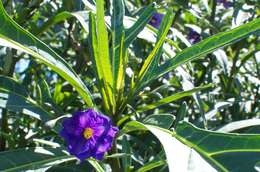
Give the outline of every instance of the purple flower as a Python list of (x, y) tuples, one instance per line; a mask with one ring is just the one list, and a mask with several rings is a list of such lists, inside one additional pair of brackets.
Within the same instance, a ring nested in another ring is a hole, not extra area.
[(223, 5), (226, 9), (230, 7), (232, 7), (233, 3), (232, 5), (232, 2), (225, 0), (217, 0), (218, 3), (222, 3)]
[(63, 122), (63, 128), (59, 134), (65, 139), (65, 141), (68, 146), (68, 151), (73, 155), (80, 159), (82, 161), (87, 158), (92, 157), (98, 160), (102, 160), (105, 153), (111, 149), (113, 141), (117, 132), (118, 132), (118, 128), (112, 126), (112, 122), (108, 117), (101, 114), (97, 112), (92, 109), (88, 109), (87, 111), (82, 111), (74, 113), (72, 117), (66, 118)]
[(164, 15), (159, 13), (155, 13), (152, 17), (150, 21), (149, 20), (149, 24), (158, 29), (159, 29), (161, 23), (164, 16)]
[(194, 30), (191, 30), (188, 35), (188, 40), (192, 43), (190, 44), (194, 44), (200, 41), (201, 40), (200, 35), (199, 33)]

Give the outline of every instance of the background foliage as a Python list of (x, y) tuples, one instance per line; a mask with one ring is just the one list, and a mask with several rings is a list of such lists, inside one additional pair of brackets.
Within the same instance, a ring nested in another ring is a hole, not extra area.
[[(26, 170), (61, 171), (136, 171), (259, 171), (260, 153), (259, 119), (260, 111), (260, 48), (259, 44), (260, 22), (260, 5), (257, 0), (220, 1), (216, 0), (168, 1), (158, 1), (126, 0), (97, 1), (79, 0), (1, 0), (0, 5), (0, 115), (1, 119), (0, 142), (0, 171), (22, 171)], [(90, 108), (94, 108), (111, 117), (114, 123), (120, 128), (120, 132), (114, 144), (114, 148), (108, 153), (103, 161), (98, 162), (92, 158), (79, 165), (75, 157), (68, 155), (63, 141), (58, 135), (62, 119), (76, 111)], [(148, 24), (155, 12), (164, 14), (164, 18), (160, 21), (160, 29)], [(197, 34), (198, 40), (195, 45), (191, 40), (194, 30)]]

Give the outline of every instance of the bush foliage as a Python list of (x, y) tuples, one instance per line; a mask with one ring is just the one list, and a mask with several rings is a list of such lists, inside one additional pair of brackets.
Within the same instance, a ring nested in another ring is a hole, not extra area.
[[(260, 5), (257, 0), (207, 0), (177, 1), (109, 0), (0, 0), (0, 150), (0, 171), (92, 171), (140, 172), (151, 171), (157, 172), (174, 171), (225, 171), (259, 171), (260, 167), (260, 118), (260, 48), (259, 44), (260, 22)], [(101, 161), (91, 158), (81, 161), (68, 153), (67, 145), (59, 134), (62, 128), (62, 122), (76, 112), (85, 110), (90, 108), (108, 116), (119, 129), (112, 148)]]

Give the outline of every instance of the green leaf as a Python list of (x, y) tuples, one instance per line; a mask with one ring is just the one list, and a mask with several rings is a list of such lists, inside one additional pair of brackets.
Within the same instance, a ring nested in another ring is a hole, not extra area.
[(174, 121), (175, 117), (173, 115), (169, 114), (153, 114), (155, 115), (150, 115), (143, 120), (142, 123), (156, 126), (167, 129), (169, 129), (172, 125)]
[(70, 66), (56, 53), (52, 50), (45, 44), (20, 26), (14, 21), (9, 17), (4, 9), (2, 2), (0, 0), (0, 22), (2, 25), (0, 29), (0, 45), (3, 46), (10, 47), (29, 54), (33, 57), (46, 65), (56, 72), (71, 84), (79, 93), (83, 98), (88, 106), (93, 107), (94, 105), (92, 101), (91, 95), (89, 91), (83, 82)]
[[(103, 68), (101, 63), (102, 59), (103, 58), (99, 56), (98, 51), (99, 51), (98, 46), (98, 39), (96, 33), (96, 25), (95, 18), (94, 14), (90, 13), (89, 19), (90, 19), (89, 23), (90, 27), (89, 25), (90, 32), (89, 39), (92, 46), (92, 57), (95, 67), (95, 71), (97, 79), (98, 77), (99, 89), (101, 90), (102, 98), (103, 96), (104, 107), (108, 113), (111, 105), (111, 101), (109, 101), (109, 94), (112, 94), (112, 85), (109, 85), (104, 82), (104, 74)], [(107, 91), (109, 88), (109, 92)], [(111, 100), (111, 97), (110, 98)]]
[[(128, 58), (124, 45), (124, 34), (123, 32), (121, 39), (120, 48), (118, 56), (114, 59), (118, 61), (118, 65), (117, 67), (115, 66), (115, 68), (118, 68), (114, 71), (117, 73), (115, 76), (116, 77), (115, 80), (116, 83), (115, 84), (116, 92), (118, 93), (118, 97), (122, 95), (119, 93), (123, 93), (125, 78), (125, 73), (127, 65)], [(113, 64), (115, 65), (117, 64)]]
[[(52, 97), (48, 83), (42, 78), (41, 78), (38, 83), (38, 88), (39, 86), (42, 95), (41, 104), (42, 105), (46, 105), (52, 109), (53, 111), (54, 109), (54, 113), (58, 116), (62, 114), (64, 114), (64, 113), (61, 107), (57, 105), (54, 101), (53, 97)], [(56, 92), (56, 88), (58, 84), (59, 83), (55, 84), (55, 86), (54, 95)], [(60, 94), (63, 95), (63, 93)]]
[(136, 171), (139, 172), (144, 172), (149, 171), (153, 169), (158, 167), (167, 165), (167, 162), (163, 159), (165, 159), (165, 154), (163, 150), (155, 156), (153, 160), (145, 164), (140, 168)]
[(75, 160), (75, 158), (66, 154), (60, 149), (56, 148), (57, 149), (51, 148), (36, 147), (34, 148), (24, 148), (13, 150), (8, 151), (0, 152), (0, 163), (1, 161), (0, 171), (11, 172), (15, 172), (29, 170), (35, 170), (43, 168), (48, 168), (54, 165), (59, 164), (63, 162), (71, 161)]
[(147, 72), (151, 67), (154, 68), (156, 63), (156, 65), (158, 65), (158, 61), (160, 57), (161, 56), (156, 56), (156, 55), (160, 49), (164, 42), (166, 36), (167, 36), (169, 29), (172, 25), (173, 15), (171, 7), (167, 12), (165, 16), (164, 17), (159, 30), (158, 35), (158, 39), (154, 48), (152, 51), (149, 55), (144, 62), (140, 71), (138, 75), (138, 82), (142, 82), (143, 76), (144, 78)]
[(195, 127), (189, 123), (184, 122), (179, 124), (178, 125), (176, 131), (178, 139), (183, 143), (193, 148), (205, 158), (206, 160), (220, 171), (254, 171), (255, 164), (259, 161), (260, 151), (260, 144), (259, 146), (260, 139), (260, 135), (248, 134), (240, 134), (242, 135), (234, 134), (228, 134), (203, 130)]
[[(114, 87), (118, 87), (118, 85), (123, 85), (119, 83), (123, 82), (122, 81), (123, 75), (125, 59), (122, 57), (125, 57), (124, 48), (124, 29), (123, 20), (125, 13), (124, 4), (123, 0), (113, 0), (113, 14), (111, 20), (111, 26), (113, 42), (113, 54), (112, 59), (113, 65), (113, 69)], [(121, 46), (119, 48), (115, 48), (119, 45)]]
[(166, 161), (160, 160), (158, 161), (154, 161), (149, 163), (145, 165), (139, 169), (138, 170), (137, 172), (145, 172), (161, 166), (166, 164)]
[(52, 102), (52, 98), (51, 94), (50, 89), (47, 82), (45, 81), (47, 80), (41, 79), (39, 82), (39, 86), (41, 90), (42, 94), (42, 102), (48, 102), (52, 103), (53, 101)]
[(43, 33), (51, 27), (51, 26), (68, 19), (72, 17), (74, 17), (78, 20), (85, 31), (88, 32), (88, 25), (86, 21), (88, 19), (89, 13), (90, 12), (85, 11), (71, 12), (63, 11), (52, 17), (46, 22), (33, 34), (38, 35), (39, 35)]
[(260, 126), (260, 119), (248, 119), (246, 120), (242, 120), (229, 123), (222, 127), (217, 130), (219, 132), (227, 132), (227, 133), (236, 131), (237, 130), (238, 130), (249, 127), (256, 126)]
[[(136, 19), (131, 17), (127, 17), (123, 18), (128, 22), (130, 23), (134, 23), (132, 26), (127, 29), (126, 28), (125, 39), (125, 47), (129, 47), (130, 45), (136, 38), (145, 27), (146, 25), (149, 21), (155, 11), (154, 6), (154, 4), (150, 4), (150, 5), (146, 7), (142, 13), (140, 15), (138, 19)], [(88, 20), (88, 16), (86, 15), (90, 12), (88, 11), (83, 11), (75, 12), (71, 13), (71, 12), (64, 11), (64, 12), (59, 13), (51, 18), (41, 27), (37, 33), (38, 34), (42, 33), (52, 26), (60, 22), (68, 19), (69, 18), (74, 17), (78, 20), (85, 30), (87, 33), (89, 30), (87, 26), (86, 28), (86, 23)], [(120, 40), (119, 43), (113, 48), (118, 49), (119, 49), (120, 44)], [(91, 9), (91, 13), (96, 13), (95, 9)], [(113, 28), (113, 22), (112, 24), (107, 21), (107, 24), (112, 26)], [(118, 15), (116, 16), (122, 18), (122, 14)], [(167, 40), (171, 43), (173, 41)], [(85, 2), (85, 0), (82, 1)], [(93, 7), (88, 7), (91, 8)]]
[(228, 134), (200, 129), (187, 122), (182, 122), (177, 125), (176, 132), (172, 132), (152, 125), (143, 124), (136, 121), (131, 121), (125, 125), (121, 132), (124, 133), (140, 130), (149, 130), (159, 139), (163, 146), (166, 154), (168, 165), (170, 171), (221, 171), (225, 172), (232, 171), (253, 171), (259, 161), (260, 151), (260, 135), (250, 134)]
[(132, 42), (133, 41), (135, 40), (137, 36), (144, 28), (149, 21), (155, 11), (154, 6), (154, 4), (150, 4), (150, 5), (145, 8), (145, 9), (141, 14), (138, 19), (134, 24), (134, 25), (127, 29), (126, 30), (125, 43), (125, 47), (129, 47)]
[(46, 110), (40, 105), (35, 101), (30, 98), (29, 95), (23, 86), (13, 79), (8, 77), (2, 76), (0, 76), (0, 107), (3, 108), (9, 109), (10, 111), (19, 112), (28, 115), (45, 122), (50, 119), (53, 115)]
[[(130, 154), (131, 156), (131, 147), (128, 141), (126, 136), (123, 136), (122, 143), (122, 152), (126, 154)], [(122, 164), (124, 171), (128, 171), (131, 166), (132, 162), (131, 158), (130, 156), (126, 156), (122, 158)]]
[(166, 73), (187, 62), (190, 61), (207, 54), (217, 49), (235, 42), (247, 37), (252, 34), (257, 33), (260, 29), (260, 19), (255, 19), (255, 20), (236, 28), (229, 31), (223, 32), (220, 33), (206, 39), (196, 44), (191, 47), (185, 49), (179, 53), (173, 58), (170, 59), (163, 64), (157, 67), (154, 71), (152, 75), (144, 80), (145, 83), (142, 85), (144, 86), (151, 81), (161, 76)]
[(137, 108), (137, 112), (142, 112), (156, 108), (162, 105), (167, 104), (174, 101), (178, 100), (184, 97), (190, 96), (194, 93), (211, 87), (212, 86), (210, 83), (209, 85), (198, 87), (193, 88), (193, 89), (181, 92), (179, 92), (175, 94), (164, 98), (159, 100), (159, 101), (153, 103), (145, 106), (143, 107), (139, 107)]
[(140, 130), (147, 130), (145, 126), (143, 126), (145, 125), (141, 123), (136, 121), (131, 121), (127, 123), (119, 133), (118, 136), (119, 137), (124, 134), (127, 133)]
[(116, 158), (120, 158), (129, 157), (131, 156), (131, 154), (123, 153), (116, 153), (114, 154), (105, 156), (106, 159)]
[(104, 172), (103, 168), (99, 165), (99, 163), (95, 161), (95, 162), (91, 159), (90, 158), (89, 162), (83, 161), (85, 162), (77, 164), (74, 162), (67, 162), (63, 164), (61, 164), (54, 166), (47, 170), (47, 172), (86, 172), (86, 170), (89, 171), (94, 171), (94, 168), (96, 172)]
[(102, 166), (101, 166), (97, 160), (93, 159), (88, 159), (89, 163), (94, 167), (97, 172), (105, 172), (105, 171)]
[(104, 1), (102, 0), (97, 0), (97, 10), (96, 19), (95, 21), (95, 17), (91, 12), (90, 17), (90, 38), (92, 46), (93, 54), (93, 60), (95, 61), (96, 73), (97, 73), (101, 91), (103, 98), (104, 105), (107, 112), (113, 113), (114, 111), (114, 105), (115, 103), (113, 91), (113, 77), (112, 70), (109, 53), (108, 34), (106, 28), (104, 17)]
[[(191, 172), (190, 168), (192, 168), (196, 165), (200, 167), (202, 171), (214, 171), (214, 170), (198, 153), (194, 152), (192, 152), (192, 149), (185, 145), (173, 136), (174, 133), (168, 130), (151, 125), (143, 124), (139, 122), (135, 121), (130, 121), (132, 122), (127, 123), (121, 132), (125, 133), (138, 130), (148, 130), (156, 136), (161, 143), (164, 149), (168, 163), (169, 171), (173, 172), (176, 171), (176, 172), (183, 171), (189, 171)], [(191, 162), (195, 162), (198, 164), (191, 164)], [(196, 161), (193, 161), (195, 157)]]
[(96, 16), (97, 24), (97, 34), (98, 52), (98, 58), (103, 72), (104, 82), (108, 84), (111, 88), (113, 80), (111, 64), (109, 54), (109, 48), (108, 35), (105, 23), (104, 17), (104, 0), (97, 0), (97, 12)]
[(177, 124), (181, 121), (183, 121), (185, 117), (187, 114), (188, 106), (187, 108), (187, 103), (185, 102), (183, 102), (179, 109), (177, 113), (175, 122), (174, 123), (174, 128), (175, 128)]
[[(89, 0), (82, 0), (82, 1), (87, 9), (93, 12), (96, 12), (96, 7), (89, 2), (87, 1)], [(94, 3), (95, 3), (95, 2), (94, 1)]]
[(90, 170), (88, 171), (92, 171), (94, 170), (90, 164), (85, 162), (83, 163), (77, 164), (74, 162), (71, 163), (61, 164), (54, 166), (47, 170), (47, 172), (86, 172), (86, 169)]

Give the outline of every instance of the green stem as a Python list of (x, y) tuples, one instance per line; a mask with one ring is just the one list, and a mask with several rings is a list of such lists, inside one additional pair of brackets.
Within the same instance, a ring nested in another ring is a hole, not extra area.
[[(237, 48), (236, 53), (234, 57), (233, 62), (231, 69), (230, 74), (226, 88), (226, 93), (229, 93), (231, 88), (232, 88), (234, 78), (234, 74), (235, 75), (237, 70), (235, 69), (237, 68), (236, 65), (239, 57), (240, 49), (239, 47), (238, 49)], [(240, 47), (242, 46), (238, 46)]]
[[(12, 50), (8, 49), (7, 53), (5, 58), (4, 65), (3, 75), (10, 76), (10, 78), (13, 74), (15, 69), (15, 65), (17, 61), (18, 60), (14, 58), (14, 54), (16, 54), (16, 50)], [(6, 109), (2, 109), (1, 127), (0, 142), (0, 151), (2, 151), (6, 150), (6, 134), (8, 134), (8, 111)]]
[(175, 14), (174, 19), (173, 17), (172, 28), (174, 26), (180, 15), (182, 10), (180, 7)]
[(4, 151), (6, 148), (6, 141), (5, 134), (8, 133), (8, 120), (7, 111), (6, 109), (2, 109), (2, 115), (1, 124), (1, 128), (0, 143), (0, 151)]
[(213, 0), (212, 5), (212, 10), (211, 8), (212, 11), (211, 12), (210, 21), (213, 26), (215, 21), (216, 10), (217, 0)]
[[(113, 172), (122, 172), (122, 171), (119, 159), (117, 158), (111, 158), (109, 161), (109, 163), (111, 167)], [(111, 154), (115, 154), (118, 153), (116, 146), (117, 145), (117, 141), (115, 140), (113, 144), (113, 146), (111, 150)]]

